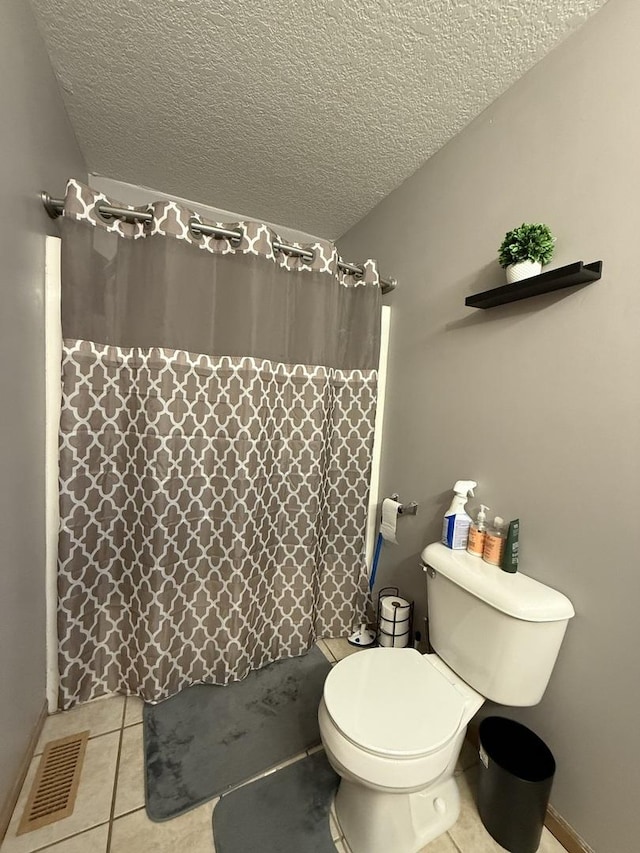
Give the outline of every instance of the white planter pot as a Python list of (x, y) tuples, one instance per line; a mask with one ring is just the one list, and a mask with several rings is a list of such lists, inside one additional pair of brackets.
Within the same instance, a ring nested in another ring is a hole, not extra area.
[(527, 260), (512, 264), (506, 267), (506, 277), (507, 283), (513, 283), (540, 274), (542, 269), (542, 263)]

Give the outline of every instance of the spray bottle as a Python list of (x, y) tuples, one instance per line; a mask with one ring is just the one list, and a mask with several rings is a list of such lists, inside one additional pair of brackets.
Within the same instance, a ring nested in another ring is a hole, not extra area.
[(445, 515), (443, 525), (442, 543), (450, 548), (459, 550), (466, 549), (471, 518), (464, 509), (469, 495), (473, 496), (477, 483), (470, 480), (460, 480), (455, 483), (454, 490), (455, 495), (449, 509)]
[(482, 557), (483, 553), (486, 533), (487, 529), (486, 518), (486, 513), (489, 509), (486, 505), (481, 505), (477, 515), (477, 520), (470, 525), (467, 549), (468, 553), (475, 556)]

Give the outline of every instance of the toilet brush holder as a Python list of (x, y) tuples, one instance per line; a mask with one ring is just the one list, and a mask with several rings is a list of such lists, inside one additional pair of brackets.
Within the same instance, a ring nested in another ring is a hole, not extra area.
[(373, 646), (376, 642), (377, 637), (375, 632), (367, 627), (366, 623), (363, 623), (360, 627), (360, 629), (347, 638), (350, 645), (357, 647), (366, 647)]
[(379, 591), (377, 606), (377, 624), (376, 641), (378, 646), (393, 648), (403, 648), (411, 645), (414, 604), (400, 597), (398, 587), (385, 587)]

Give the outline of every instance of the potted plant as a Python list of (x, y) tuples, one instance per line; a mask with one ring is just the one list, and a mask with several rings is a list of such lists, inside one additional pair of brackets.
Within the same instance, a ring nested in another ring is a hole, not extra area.
[(516, 282), (540, 274), (543, 265), (548, 263), (553, 255), (555, 239), (547, 225), (539, 223), (533, 224), (524, 224), (506, 233), (505, 237), (499, 249), (499, 264), (506, 269), (507, 283)]

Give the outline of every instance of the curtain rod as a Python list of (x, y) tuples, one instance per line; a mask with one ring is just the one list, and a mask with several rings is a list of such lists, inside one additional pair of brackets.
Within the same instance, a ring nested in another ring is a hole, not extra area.
[[(243, 236), (242, 231), (206, 225), (193, 218), (189, 222), (189, 229), (196, 234), (211, 235), (217, 238), (228, 238), (231, 242), (241, 240)], [(117, 217), (129, 221), (150, 221), (154, 218), (152, 212), (138, 211), (105, 205), (98, 205), (98, 213), (105, 218)], [(45, 190), (40, 193), (42, 202), (49, 216), (54, 219), (62, 215), (64, 207), (64, 200), (52, 198)], [(276, 240), (272, 242), (274, 250), (293, 256), (300, 257), (307, 261), (312, 261), (314, 256), (312, 252), (289, 245)], [(362, 275), (362, 270), (359, 266), (339, 260), (338, 267), (342, 270), (357, 275)], [(380, 282), (382, 295), (388, 293), (396, 288), (398, 282), (394, 279), (381, 279)]]

